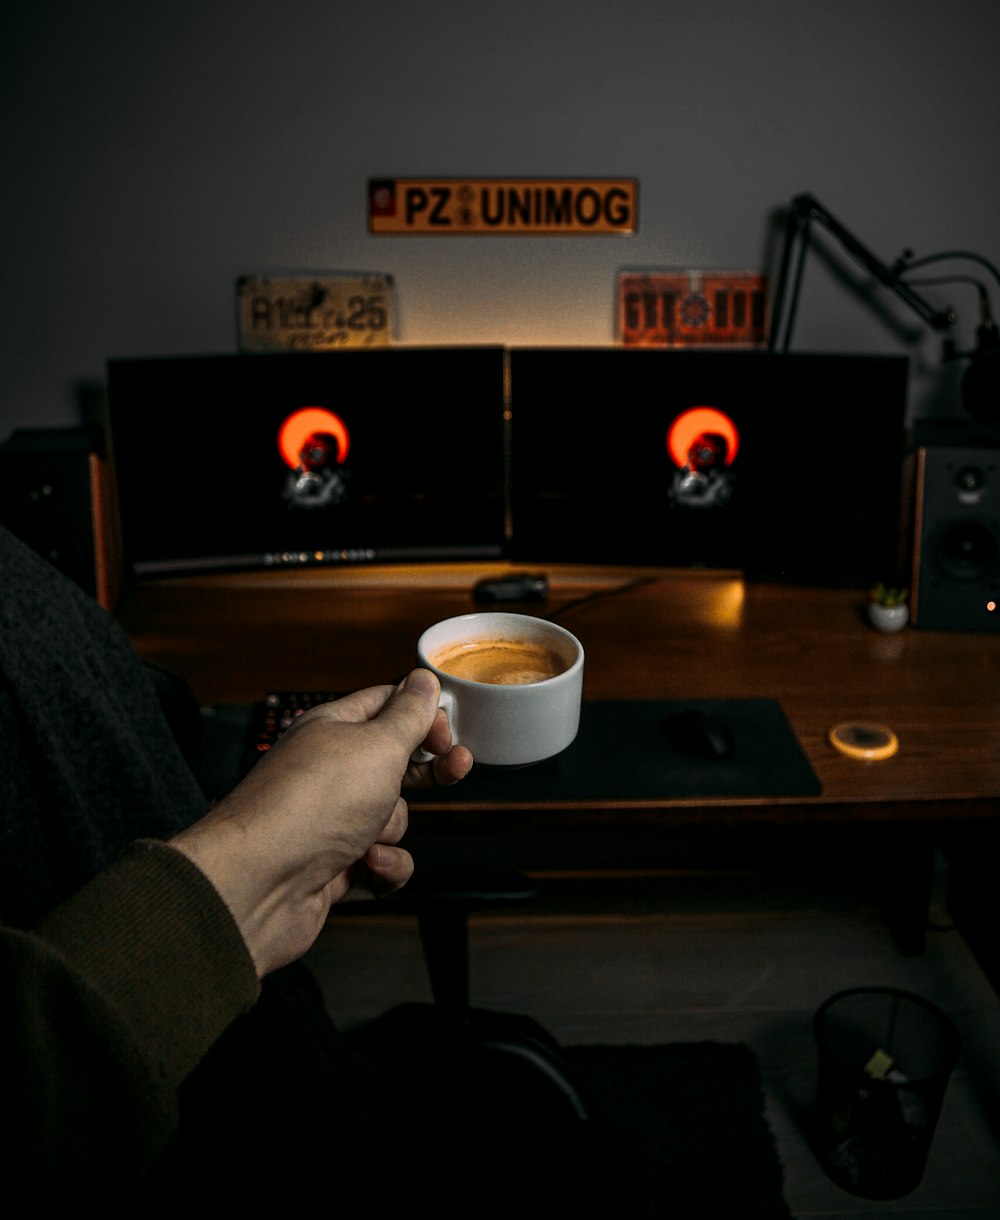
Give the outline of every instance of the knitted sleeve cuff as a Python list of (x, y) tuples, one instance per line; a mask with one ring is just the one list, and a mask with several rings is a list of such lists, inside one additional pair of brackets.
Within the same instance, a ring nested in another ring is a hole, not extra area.
[(178, 1085), (235, 1017), (252, 1006), (260, 991), (252, 958), (226, 905), (206, 877), (183, 854), (159, 841), (141, 840), (131, 845), (119, 860), (48, 916), (36, 933), (58, 951), (77, 976), (85, 980), (114, 1009), (167, 1084)]

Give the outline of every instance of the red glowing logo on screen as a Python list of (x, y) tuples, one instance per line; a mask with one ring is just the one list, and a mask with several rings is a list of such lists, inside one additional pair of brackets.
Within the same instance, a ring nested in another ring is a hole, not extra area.
[(284, 462), (293, 470), (312, 469), (329, 464), (331, 456), (336, 465), (343, 465), (350, 447), (350, 437), (347, 427), (337, 415), (326, 409), (312, 406), (299, 409), (287, 417), (279, 430), (278, 447)]
[[(716, 464), (710, 457), (714, 454), (716, 459), (720, 456), (725, 467), (731, 465), (739, 449), (739, 434), (731, 419), (722, 412), (712, 408), (700, 406), (687, 410), (675, 419), (666, 435), (666, 447), (675, 465), (680, 469)], [(722, 443), (721, 453), (719, 445), (720, 439)]]

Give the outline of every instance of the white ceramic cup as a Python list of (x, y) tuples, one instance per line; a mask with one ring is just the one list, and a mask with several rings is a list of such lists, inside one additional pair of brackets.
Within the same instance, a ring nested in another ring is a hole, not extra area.
[[(442, 685), (440, 704), (448, 714), (454, 742), (468, 747), (476, 764), (500, 767), (517, 767), (539, 762), (558, 754), (572, 743), (578, 732), (583, 683), (584, 651), (580, 641), (562, 626), (537, 617), (512, 612), (488, 611), (469, 613), (438, 622), (423, 632), (417, 644), (417, 664), (434, 672)], [(456, 676), (436, 663), (458, 644), (488, 640), (523, 641), (542, 646), (557, 659), (561, 670), (553, 676), (520, 684), (507, 684)]]

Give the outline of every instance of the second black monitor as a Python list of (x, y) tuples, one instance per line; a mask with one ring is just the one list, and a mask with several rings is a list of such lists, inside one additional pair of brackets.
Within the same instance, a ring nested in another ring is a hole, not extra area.
[(885, 578), (895, 571), (898, 555), (908, 362), (905, 357), (742, 351), (634, 351), (605, 348), (522, 348), (510, 352), (512, 559), (529, 562), (566, 562), (738, 568), (751, 575), (849, 585)]

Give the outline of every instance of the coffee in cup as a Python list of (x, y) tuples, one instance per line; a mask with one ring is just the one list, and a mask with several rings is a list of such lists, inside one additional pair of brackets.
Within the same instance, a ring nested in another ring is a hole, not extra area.
[(467, 746), (476, 764), (497, 767), (522, 767), (552, 757), (568, 747), (577, 735), (581, 707), (584, 652), (578, 639), (560, 625), (532, 616), (504, 611), (485, 611), (458, 616), (435, 624), (422, 634), (417, 645), (417, 663), (435, 672), (441, 685), (440, 703), (449, 716), (454, 743)]
[(449, 645), (429, 657), (434, 666), (456, 677), (483, 683), (503, 685), (524, 685), (544, 681), (564, 671), (567, 667), (564, 659), (543, 642), (505, 638), (465, 640)]

